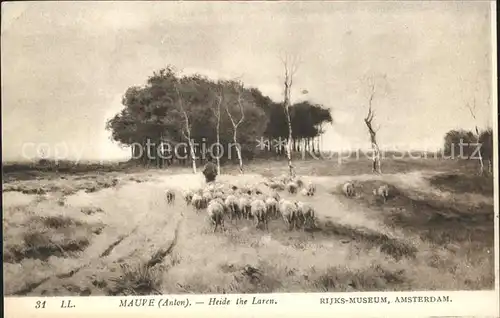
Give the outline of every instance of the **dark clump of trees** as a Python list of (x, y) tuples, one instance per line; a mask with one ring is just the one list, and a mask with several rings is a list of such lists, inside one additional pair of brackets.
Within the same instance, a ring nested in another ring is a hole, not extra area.
[[(220, 162), (230, 161), (239, 162), (242, 172), (242, 158), (250, 159), (272, 153), (278, 156), (285, 156), (285, 144), (278, 141), (288, 139), (288, 127), (282, 103), (275, 102), (256, 88), (250, 88), (236, 80), (221, 80), (215, 81), (198, 74), (180, 76), (173, 67), (169, 66), (149, 76), (146, 85), (139, 87), (130, 87), (125, 93), (122, 100), (124, 108), (107, 122), (106, 129), (112, 132), (112, 139), (122, 146), (131, 148), (132, 157), (142, 164), (162, 167), (172, 164), (190, 164), (196, 173), (196, 165), (203, 162), (210, 156), (220, 157)], [(321, 105), (306, 101), (290, 106), (293, 135), (294, 150), (319, 151), (318, 137), (323, 133), (322, 125), (333, 122), (330, 111)]]
[(479, 174), (488, 173), (492, 173), (493, 153), (493, 132), (491, 128), (476, 132), (462, 129), (451, 130), (446, 133), (444, 140), (443, 156), (444, 155), (453, 159), (461, 159), (478, 160)]

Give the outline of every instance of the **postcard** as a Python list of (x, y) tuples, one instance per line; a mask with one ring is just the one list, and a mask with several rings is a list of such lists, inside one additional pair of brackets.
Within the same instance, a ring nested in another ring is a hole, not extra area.
[(498, 135), (496, 5), (495, 1), (88, 1), (2, 2), (2, 185), (4, 310), (6, 317), (405, 317), (454, 316), (499, 317), (498, 190)]

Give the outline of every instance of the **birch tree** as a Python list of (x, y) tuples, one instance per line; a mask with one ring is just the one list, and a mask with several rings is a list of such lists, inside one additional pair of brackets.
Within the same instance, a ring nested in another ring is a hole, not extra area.
[(292, 131), (292, 125), (290, 113), (291, 101), (291, 89), (293, 84), (293, 80), (298, 68), (298, 60), (295, 58), (290, 58), (289, 56), (285, 56), (287, 57), (281, 58), (284, 70), (284, 76), (283, 80), (284, 90), (284, 100), (283, 105), (288, 128), (288, 135), (286, 151), (290, 177), (293, 178), (295, 177), (295, 170), (292, 161), (292, 140), (293, 136)]
[(378, 144), (377, 137), (377, 133), (381, 126), (378, 126), (375, 130), (373, 126), (373, 121), (375, 117), (375, 111), (373, 107), (373, 102), (376, 92), (376, 85), (377, 83), (374, 77), (367, 78), (368, 88), (368, 107), (367, 114), (364, 118), (365, 124), (368, 130), (372, 151), (372, 172), (381, 174), (381, 161), (380, 148)]
[(192, 164), (193, 173), (195, 174), (197, 173), (196, 160), (194, 149), (194, 145), (191, 134), (192, 129), (189, 118), (189, 115), (184, 103), (182, 95), (179, 90), (179, 82), (174, 83), (174, 87), (176, 94), (176, 99), (177, 105), (184, 119), (184, 124), (181, 130), (182, 136), (187, 140), (189, 147), (189, 151)]
[(477, 116), (476, 98), (474, 97), (473, 97), (471, 102), (467, 102), (466, 105), (470, 113), (470, 114), (474, 121), (474, 133), (476, 144), (478, 147), (477, 153), (477, 157), (479, 161), (479, 166), (478, 173), (479, 175), (483, 175), (485, 169), (483, 159), (480, 142), (480, 138), (481, 134), (480, 135), (479, 129), (477, 125), (477, 119), (476, 114)]
[[(211, 109), (216, 119), (216, 135), (217, 149), (220, 150), (220, 133), (221, 111), (221, 106), (223, 102), (224, 98), (223, 93), (223, 86), (219, 84), (218, 83), (216, 90), (217, 90), (215, 95), (215, 105), (216, 106)], [(222, 174), (221, 173), (220, 162), (220, 153), (218, 152), (216, 157), (217, 171), (218, 175)]]
[(235, 99), (236, 105), (239, 110), (240, 114), (238, 121), (234, 118), (237, 118), (231, 113), (230, 108), (230, 100), (225, 103), (225, 109), (233, 128), (233, 141), (236, 147), (236, 151), (239, 164), (239, 168), (240, 174), (243, 174), (243, 164), (242, 160), (241, 147), (238, 141), (238, 129), (240, 125), (244, 122), (245, 118), (245, 114), (243, 106), (243, 96), (242, 98), (243, 90), (243, 85), (239, 82), (233, 82), (229, 84), (229, 89), (236, 94)]

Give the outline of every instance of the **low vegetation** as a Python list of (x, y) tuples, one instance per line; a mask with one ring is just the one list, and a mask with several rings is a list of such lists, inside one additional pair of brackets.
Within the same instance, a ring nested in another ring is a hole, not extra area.
[[(4, 236), (4, 259), (5, 291), (7, 295), (140, 295), (160, 293), (243, 293), (400, 290), (437, 290), (492, 289), (494, 282), (494, 263), (492, 178), (488, 176), (476, 176), (474, 167), (461, 166), (462, 173), (456, 173), (457, 163), (450, 160), (448, 166), (439, 159), (429, 159), (420, 163), (421, 170), (402, 173), (399, 168), (412, 163), (385, 160), (385, 175), (372, 175), (367, 161), (349, 162), (342, 165), (352, 172), (358, 164), (358, 172), (347, 176), (334, 161), (306, 160), (297, 165), (297, 173), (305, 183), (312, 182), (317, 189), (313, 197), (279, 191), (280, 197), (307, 202), (315, 209), (317, 221), (314, 228), (289, 230), (281, 218), (269, 220), (268, 230), (246, 220), (233, 223), (226, 221), (224, 231), (213, 233), (213, 227), (203, 209), (198, 212), (181, 198), (184, 190), (204, 187), (202, 176), (185, 173), (181, 169), (77, 174), (60, 174), (58, 178), (16, 180), (4, 183)], [(219, 178), (219, 184), (243, 186), (261, 185), (269, 178), (286, 173), (287, 167), (281, 163), (255, 164), (249, 165), (245, 175), (239, 175), (238, 167)], [(384, 203), (373, 195), (372, 190), (383, 184), (389, 185), (393, 195)], [(347, 181), (352, 182), (357, 195), (347, 198), (338, 188)], [(175, 201), (169, 205), (164, 194), (167, 188), (176, 191)], [(36, 185), (45, 191), (31, 191)]]

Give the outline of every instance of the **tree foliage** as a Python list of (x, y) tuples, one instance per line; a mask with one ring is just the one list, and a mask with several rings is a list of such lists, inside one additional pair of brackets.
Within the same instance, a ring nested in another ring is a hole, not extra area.
[[(452, 156), (455, 158), (459, 158), (462, 154), (463, 158), (468, 158), (473, 155), (475, 158), (478, 154), (474, 154), (479, 145), (477, 145), (477, 140), (474, 132), (472, 131), (461, 129), (456, 129), (446, 132), (444, 139), (444, 154), (448, 156)], [(480, 133), (479, 142), (481, 146), (480, 150), (483, 157), (488, 160), (492, 158), (493, 147), (492, 130), (493, 129), (489, 128)]]
[(486, 129), (480, 133), (479, 142), (481, 145), (481, 152), (484, 159), (493, 161), (493, 150), (494, 152), (493, 145), (493, 133), (492, 128), (488, 128)]
[[(128, 88), (122, 99), (123, 109), (107, 122), (106, 128), (111, 132), (111, 138), (123, 147), (134, 145), (132, 152), (137, 158), (137, 144), (145, 149), (148, 141), (156, 146), (162, 141), (168, 143), (171, 151), (180, 143), (186, 144), (187, 129), (194, 143), (195, 153), (198, 158), (205, 158), (210, 151), (218, 153), (209, 147), (217, 142), (217, 119), (213, 110), (222, 97), (219, 127), (220, 135), (220, 143), (224, 148), (224, 155), (222, 159), (236, 159), (235, 149), (230, 146), (233, 140), (233, 126), (226, 108), (236, 121), (240, 118), (240, 101), (244, 114), (244, 119), (238, 128), (238, 142), (241, 146), (242, 154), (245, 159), (254, 157), (259, 151), (255, 142), (262, 137), (267, 138), (288, 137), (288, 129), (282, 103), (276, 103), (256, 88), (247, 87), (242, 83), (234, 81), (215, 81), (198, 74), (190, 75), (180, 75), (173, 67), (169, 66), (154, 73), (142, 87), (135, 86)], [(291, 106), (291, 115), (295, 139), (318, 137), (322, 132), (320, 128), (321, 124), (333, 122), (329, 110), (318, 104), (313, 104), (306, 101)], [(181, 154), (189, 154), (189, 145), (174, 150)], [(140, 157), (146, 162), (157, 160), (154, 156), (147, 158), (145, 150)]]

